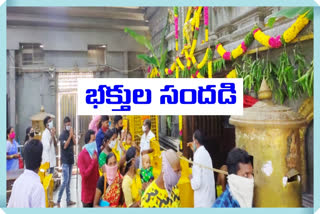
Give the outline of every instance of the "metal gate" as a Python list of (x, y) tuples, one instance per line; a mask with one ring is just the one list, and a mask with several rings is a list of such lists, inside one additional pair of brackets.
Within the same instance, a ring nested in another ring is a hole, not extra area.
[[(58, 131), (57, 129), (58, 136), (63, 130), (63, 120), (66, 116), (70, 117), (72, 125), (76, 134), (76, 139), (78, 140), (78, 144), (75, 148), (75, 160), (77, 160), (77, 157), (82, 148), (84, 144), (84, 136), (88, 129), (88, 126), (92, 118), (91, 116), (77, 116), (77, 82), (78, 78), (93, 78), (93, 72), (59, 72), (57, 80), (58, 89), (57, 104), (57, 125)], [(60, 146), (58, 149), (58, 152), (60, 158)]]

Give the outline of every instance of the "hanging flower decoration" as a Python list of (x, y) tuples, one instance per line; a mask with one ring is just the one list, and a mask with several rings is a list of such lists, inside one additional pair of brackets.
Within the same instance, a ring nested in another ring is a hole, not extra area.
[(257, 29), (253, 31), (254, 38), (261, 44), (265, 46), (266, 47), (276, 48), (280, 48), (282, 46), (281, 37), (280, 35), (276, 37), (272, 37), (267, 35), (262, 32), (260, 28), (257, 28)]
[[(213, 63), (212, 50), (206, 49), (206, 53), (198, 65), (198, 63), (194, 55), (199, 35), (200, 19), (203, 8), (205, 35), (205, 42), (208, 42), (208, 13), (209, 7), (189, 7), (188, 10), (183, 29), (184, 48), (181, 51), (180, 57), (177, 57), (175, 63), (175, 69), (166, 69), (165, 71), (167, 75), (172, 75), (176, 69), (176, 77), (179, 77), (179, 71), (190, 71), (191, 69), (198, 70), (202, 68), (207, 64), (208, 66), (207, 72), (209, 78), (212, 78)], [(281, 47), (286, 43), (291, 42), (298, 34), (310, 21), (306, 16), (309, 11), (304, 14), (299, 16), (295, 22), (280, 36), (272, 37), (264, 34), (262, 30), (256, 26), (253, 27), (250, 32), (247, 33), (244, 39), (236, 48), (231, 51), (227, 51), (219, 41), (216, 45), (216, 50), (223, 59), (227, 61), (233, 60), (246, 53), (253, 41), (256, 40), (261, 44), (269, 48), (277, 48)], [(190, 78), (199, 78), (203, 77), (197, 70)], [(235, 71), (231, 71), (227, 76), (228, 78), (237, 76)], [(177, 6), (174, 9), (174, 17), (178, 17)], [(181, 60), (181, 57), (184, 57), (186, 64), (184, 65)], [(178, 29), (177, 24), (176, 27), (176, 34), (177, 36)]]
[(235, 69), (234, 69), (228, 73), (226, 77), (227, 78), (237, 78), (237, 73)]
[(191, 17), (192, 11), (192, 7), (188, 7), (188, 11), (186, 16), (185, 23), (189, 21)]
[(181, 69), (182, 70), (186, 69), (185, 68), (179, 57), (176, 57), (176, 61), (178, 65)]
[(174, 7), (174, 15), (175, 31), (175, 41), (176, 51), (177, 51), (179, 50), (178, 45), (179, 32), (178, 25), (178, 7)]
[[(157, 68), (158, 67), (153, 67), (151, 73), (150, 71), (147, 77), (150, 78), (160, 77), (160, 73)], [(150, 68), (151, 70), (151, 67)], [(149, 72), (149, 69), (148, 70)]]
[(279, 48), (284, 44), (291, 42), (301, 31), (309, 22), (310, 21), (306, 16), (306, 14), (310, 11), (308, 11), (304, 14), (299, 16), (295, 22), (282, 34), (284, 35), (279, 35), (275, 37), (272, 37), (265, 34), (259, 28), (253, 31), (254, 37), (259, 43), (267, 47), (275, 48)]
[(227, 60), (231, 60), (231, 53), (226, 51), (220, 42), (216, 45), (216, 49), (218, 53), (223, 59)]
[(204, 18), (205, 32), (205, 42), (208, 42), (209, 40), (208, 24), (208, 19), (209, 21), (208, 14), (208, 7), (204, 7)]
[(196, 59), (193, 54), (191, 57), (191, 60), (194, 66), (195, 65), (197, 64), (197, 60)]
[(203, 67), (206, 63), (208, 59), (208, 53), (210, 48), (207, 48), (205, 55), (200, 63), (200, 64), (197, 65), (197, 69), (199, 69), (203, 68)]
[[(192, 28), (190, 20), (191, 18), (192, 11), (192, 7), (188, 7), (188, 11), (186, 17), (183, 28), (184, 44), (184, 50), (189, 48), (191, 47), (190, 37), (192, 37), (192, 35), (191, 28)], [(186, 47), (186, 46), (190, 46), (190, 47)]]
[(170, 69), (166, 68), (165, 71), (167, 75), (169, 75), (173, 74), (174, 69), (175, 71), (176, 66), (176, 62), (175, 62), (171, 65)]
[(200, 73), (198, 69), (195, 73), (196, 74), (192, 74), (191, 77), (192, 78), (204, 78)]
[(269, 45), (269, 41), (271, 37), (263, 33), (259, 27), (258, 29), (254, 30), (253, 33), (255, 39), (261, 44), (267, 47), (272, 47)]
[(224, 48), (221, 43), (217, 43), (216, 49), (218, 53), (223, 59), (228, 60), (233, 60), (245, 53), (253, 41), (253, 39), (254, 39), (264, 46), (270, 48), (279, 48), (283, 46), (283, 45), (292, 41), (310, 21), (306, 16), (306, 14), (310, 11), (308, 11), (304, 14), (299, 16), (295, 22), (282, 34), (284, 35), (279, 35), (275, 37), (271, 37), (271, 36), (265, 34), (261, 29), (256, 26), (254, 26), (252, 30), (247, 34), (245, 39), (237, 48), (230, 52), (227, 52)]
[(284, 42), (287, 43), (291, 42), (309, 22), (310, 20), (305, 16), (310, 12), (308, 11), (302, 15), (299, 15), (299, 16), (296, 21), (292, 24), (290, 28), (289, 28), (284, 32), (282, 37)]
[(176, 78), (179, 78), (179, 66), (176, 66)]
[(235, 59), (245, 53), (250, 45), (251, 45), (254, 39), (253, 35), (253, 31), (258, 27), (255, 26), (245, 37), (243, 42), (236, 48), (230, 52), (228, 52), (224, 49), (223, 45), (219, 42), (217, 43), (216, 48), (217, 51), (220, 56), (225, 60), (231, 60)]
[(212, 69), (212, 61), (213, 57), (211, 48), (209, 48), (208, 55), (208, 78), (212, 78), (213, 74)]
[(185, 57), (187, 61), (187, 67), (189, 71), (191, 67), (191, 58), (188, 53), (188, 51), (185, 51)]
[(198, 37), (199, 33), (200, 22), (200, 18), (202, 7), (198, 7), (197, 11), (196, 9), (194, 14), (195, 24), (193, 40), (191, 48), (190, 55), (193, 55), (196, 47)]

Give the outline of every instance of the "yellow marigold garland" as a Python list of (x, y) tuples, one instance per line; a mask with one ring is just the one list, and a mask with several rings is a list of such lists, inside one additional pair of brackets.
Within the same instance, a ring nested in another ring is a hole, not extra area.
[(189, 21), (191, 16), (192, 11), (192, 7), (188, 7), (188, 11), (186, 16), (185, 23)]
[(208, 55), (208, 78), (212, 78), (213, 73), (212, 70), (212, 62), (213, 64), (212, 60), (213, 60), (212, 52), (211, 48), (209, 48)]
[(187, 68), (190, 69), (191, 65), (191, 59), (189, 55), (188, 56), (188, 51), (185, 51), (185, 57), (187, 61)]
[(176, 66), (176, 78), (179, 78), (179, 66)]
[(181, 61), (179, 57), (176, 57), (176, 61), (181, 70), (184, 70), (185, 68)]
[(193, 65), (196, 65), (197, 63), (197, 61), (195, 57), (194, 56), (193, 54), (191, 57), (191, 58)]
[(255, 40), (256, 40), (261, 44), (267, 47), (271, 47), (269, 43), (269, 41), (271, 37), (268, 35), (264, 34), (261, 30), (262, 29), (257, 29), (253, 32), (254, 34), (254, 36)]
[(299, 16), (295, 22), (283, 33), (283, 40), (287, 43), (291, 42), (309, 22), (310, 21), (309, 19), (305, 17), (309, 11), (308, 11), (304, 14)]
[(236, 69), (234, 69), (228, 73), (226, 77), (229, 78), (237, 78), (237, 74)]
[(204, 66), (208, 59), (208, 53), (210, 48), (207, 48), (206, 52), (201, 62), (199, 62), (201, 63), (197, 65), (197, 69), (200, 69)]
[(221, 43), (219, 43), (216, 48), (217, 51), (220, 56), (223, 57), (223, 55), (227, 52), (224, 48)]
[(246, 47), (244, 47), (244, 43), (240, 43), (242, 44), (238, 45), (238, 47), (233, 50), (232, 49), (231, 55), (233, 59), (235, 59), (242, 55), (242, 54), (246, 52), (247, 48), (246, 50)]

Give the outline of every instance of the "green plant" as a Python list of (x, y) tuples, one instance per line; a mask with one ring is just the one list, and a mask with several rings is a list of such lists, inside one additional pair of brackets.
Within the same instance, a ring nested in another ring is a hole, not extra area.
[(282, 52), (276, 64), (271, 61), (262, 59), (254, 59), (248, 55), (244, 55), (241, 60), (236, 61), (234, 64), (239, 78), (243, 78), (244, 93), (249, 93), (252, 89), (256, 93), (259, 91), (263, 77), (272, 91), (276, 101), (282, 104), (286, 98), (290, 99), (297, 99), (302, 94), (307, 92), (308, 96), (313, 96), (313, 61), (309, 67), (306, 62), (305, 57), (301, 54), (300, 49), (296, 47), (293, 51), (293, 56), (294, 60), (290, 60), (286, 50)]
[(306, 16), (309, 20), (313, 20), (313, 7), (289, 7), (291, 8), (286, 8), (281, 10), (268, 19), (268, 24), (267, 22), (268, 27), (272, 28), (277, 19), (283, 17), (289, 18), (293, 18), (299, 15), (305, 14), (307, 12)]
[(222, 70), (222, 69), (226, 69), (226, 67), (225, 60), (222, 58), (219, 59), (214, 61), (213, 62), (213, 71), (212, 69), (213, 74)]
[(244, 55), (241, 61), (239, 60), (237, 60), (234, 64), (236, 70), (239, 78), (243, 78), (243, 88), (245, 93), (249, 93), (251, 90), (254, 84), (253, 74), (251, 72), (251, 66), (253, 62), (253, 60), (250, 56), (246, 55)]
[(314, 74), (314, 69), (313, 60), (309, 68), (304, 75), (302, 75), (298, 80), (294, 81), (302, 85), (303, 90), (307, 92), (309, 96), (313, 96)]
[(144, 36), (139, 34), (132, 30), (128, 28), (124, 28), (124, 32), (128, 33), (131, 37), (135, 39), (139, 44), (143, 45), (151, 52), (151, 56), (150, 56), (146, 54), (139, 54), (138, 53), (137, 58), (143, 60), (148, 64), (159, 69), (160, 73), (160, 76), (163, 77), (165, 76), (165, 70), (167, 59), (167, 55), (168, 51), (164, 50), (165, 42), (165, 37), (169, 24), (169, 15), (168, 15), (166, 24), (162, 32), (161, 42), (159, 46), (159, 56), (156, 55), (155, 52), (154, 48), (150, 40), (149, 40)]
[(166, 118), (167, 126), (170, 131), (172, 128), (172, 116), (167, 115)]

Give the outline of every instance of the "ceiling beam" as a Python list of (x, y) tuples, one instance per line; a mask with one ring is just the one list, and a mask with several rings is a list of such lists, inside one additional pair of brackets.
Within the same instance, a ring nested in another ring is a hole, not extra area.
[(115, 29), (123, 29), (127, 27), (138, 30), (145, 31), (149, 30), (148, 23), (144, 21), (130, 20), (118, 19), (96, 18), (71, 17), (67, 16), (67, 17), (58, 16), (53, 17), (41, 15), (27, 14), (16, 14), (8, 13), (7, 16), (7, 24), (13, 26), (43, 26), (68, 27), (88, 28)]
[(7, 7), (7, 13), (20, 14), (20, 13), (25, 14), (37, 14), (49, 16), (67, 16), (76, 17), (97, 18), (111, 18), (115, 19), (136, 20), (144, 20), (144, 16), (145, 10), (144, 8), (131, 8), (109, 7), (53, 7)]

